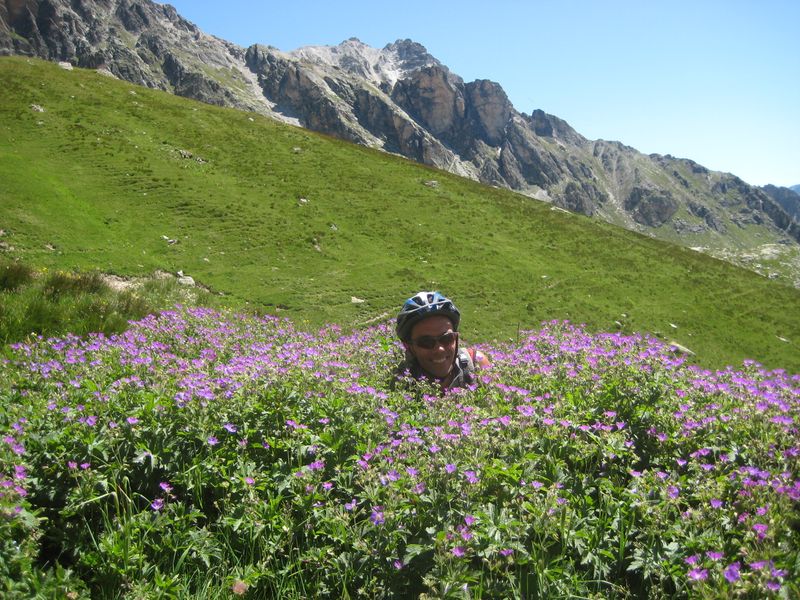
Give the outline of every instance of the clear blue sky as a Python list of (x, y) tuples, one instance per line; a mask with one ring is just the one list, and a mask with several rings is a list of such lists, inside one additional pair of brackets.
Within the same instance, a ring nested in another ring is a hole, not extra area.
[(352, 36), (376, 48), (406, 37), (424, 45), (430, 53), (467, 81), (489, 79), (500, 83), (519, 112), (529, 113), (538, 108), (564, 119), (589, 139), (618, 140), (643, 152), (665, 154), (692, 159), (709, 168), (734, 173), (752, 185), (800, 185), (800, 0), (547, 0), (524, 1), (502, 0), (408, 0), (389, 3), (357, 0), (283, 0), (279, 2), (240, 0), (171, 0), (179, 13), (207, 32), (245, 47), (258, 42), (287, 51), (308, 45), (335, 45)]

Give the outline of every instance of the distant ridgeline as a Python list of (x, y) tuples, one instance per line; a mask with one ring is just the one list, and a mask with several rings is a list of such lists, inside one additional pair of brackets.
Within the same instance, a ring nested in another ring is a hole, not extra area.
[[(620, 143), (584, 138), (561, 119), (538, 110), (526, 115), (512, 106), (500, 84), (485, 79), (466, 83), (417, 43), (403, 39), (377, 50), (352, 38), (335, 47), (305, 47), (288, 53), (260, 44), (244, 48), (204, 33), (170, 7), (145, 0), (29, 0), (0, 6), (0, 54), (28, 55), (104, 70), (124, 80), (213, 104), (253, 111), (344, 139), (390, 152), (494, 186), (505, 187), (568, 210), (603, 219), (617, 225), (700, 250), (795, 285), (800, 285), (800, 233), (796, 202), (788, 204), (732, 175), (711, 171), (690, 160), (652, 154), (648, 156)], [(776, 259), (766, 266), (762, 258), (765, 250)]]

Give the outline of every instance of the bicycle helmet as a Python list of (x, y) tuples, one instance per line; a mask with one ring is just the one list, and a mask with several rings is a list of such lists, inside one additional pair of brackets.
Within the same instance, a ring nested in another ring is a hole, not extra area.
[(422, 291), (405, 301), (401, 310), (397, 317), (396, 332), (399, 338), (405, 342), (409, 339), (414, 325), (427, 317), (439, 314), (447, 317), (453, 322), (453, 331), (458, 331), (460, 319), (460, 313), (452, 301), (437, 291)]

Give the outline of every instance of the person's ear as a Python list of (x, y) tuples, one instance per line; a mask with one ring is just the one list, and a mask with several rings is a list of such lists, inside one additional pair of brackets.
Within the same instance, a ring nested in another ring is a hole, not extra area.
[(407, 341), (402, 341), (402, 344), (406, 352), (412, 354), (410, 355), (415, 356), (413, 349), (413, 345), (411, 344)]

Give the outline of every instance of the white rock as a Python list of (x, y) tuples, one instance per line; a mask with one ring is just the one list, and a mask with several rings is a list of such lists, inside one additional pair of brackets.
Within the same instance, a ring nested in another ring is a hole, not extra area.
[(360, 304), (365, 302), (365, 300), (363, 299), (361, 299), (355, 296), (352, 296), (351, 299), (351, 303), (356, 304)]
[(179, 277), (177, 281), (178, 284), (186, 286), (191, 287), (195, 286), (195, 282), (193, 278), (189, 276), (182, 276), (184, 277)]
[(65, 70), (69, 71), (73, 70), (73, 66), (71, 63), (62, 61), (63, 62), (58, 62), (58, 66)]
[(691, 355), (696, 355), (693, 351), (678, 343), (673, 341), (672, 341), (667, 344), (674, 350), (681, 353)]

